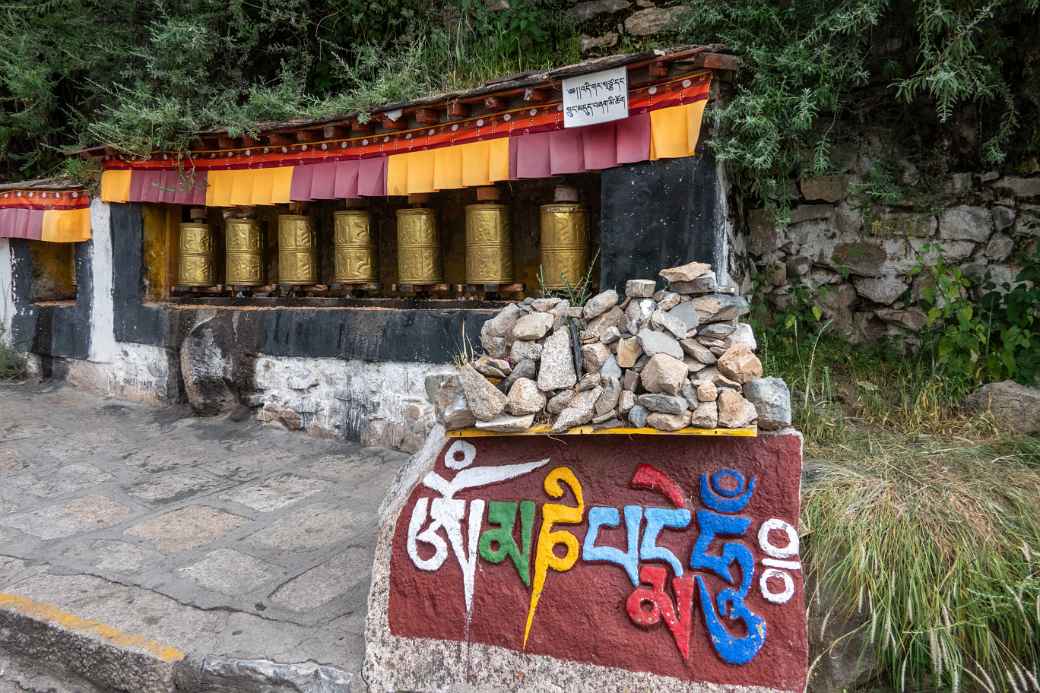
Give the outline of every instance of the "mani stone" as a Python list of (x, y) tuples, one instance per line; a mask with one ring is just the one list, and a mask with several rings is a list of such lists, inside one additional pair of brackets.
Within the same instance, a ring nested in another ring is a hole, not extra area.
[(716, 428), (718, 425), (718, 408), (715, 402), (705, 402), (698, 405), (691, 413), (691, 418), (690, 425), (699, 428)]
[(677, 339), (667, 334), (645, 328), (640, 330), (637, 336), (640, 345), (644, 353), (651, 357), (657, 354), (662, 353), (671, 356), (677, 360), (681, 360), (684, 355)]
[(744, 397), (755, 406), (758, 416), (758, 428), (765, 430), (777, 430), (790, 426), (792, 418), (790, 390), (782, 379), (774, 377), (755, 379), (745, 384), (743, 390)]
[(540, 412), (545, 407), (546, 399), (543, 393), (539, 391), (535, 382), (527, 378), (520, 378), (511, 387), (508, 394), (508, 402), (506, 408), (509, 413), (515, 416), (524, 416)]
[(763, 373), (761, 362), (751, 349), (745, 344), (737, 344), (732, 346), (718, 359), (717, 366), (720, 373), (742, 384), (761, 377)]
[(626, 281), (625, 293), (628, 298), (651, 298), (655, 292), (656, 288), (656, 281), (644, 279), (634, 279)]
[(691, 262), (684, 265), (671, 268), (663, 269), (658, 274), (669, 282), (688, 282), (694, 280), (708, 272), (713, 271), (710, 264), (695, 262)]
[(482, 355), (473, 362), (473, 366), (478, 372), (487, 377), (500, 378), (507, 377), (511, 372), (511, 367), (508, 361), (501, 359), (497, 359), (486, 355)]
[(688, 402), (682, 397), (660, 394), (642, 394), (636, 400), (637, 404), (653, 412), (672, 414), (680, 414), (688, 409)]
[(533, 413), (525, 416), (513, 416), (503, 415), (488, 421), (477, 421), (476, 428), (484, 430), (507, 433), (524, 431), (528, 429), (532, 426), (534, 418)]
[(546, 406), (546, 410), (550, 413), (554, 415), (558, 414), (564, 410), (575, 395), (575, 392), (571, 390), (565, 390), (550, 398)]
[(611, 355), (610, 348), (599, 342), (582, 346), (582, 350), (583, 367), (586, 372), (598, 372), (603, 366)]
[(509, 355), (511, 360), (516, 363), (526, 360), (536, 362), (540, 359), (543, 345), (536, 341), (524, 341), (518, 340), (513, 342)]
[(751, 425), (756, 419), (757, 413), (754, 405), (735, 390), (723, 389), (719, 394), (717, 402), (718, 408), (718, 426), (726, 428), (739, 428)]
[(706, 365), (712, 365), (716, 363), (717, 359), (714, 354), (694, 339), (684, 339), (679, 342), (684, 352), (697, 361)]
[(587, 301), (583, 309), (583, 316), (588, 320), (596, 317), (606, 312), (617, 305), (619, 298), (617, 292), (612, 289), (610, 289), (594, 296)]
[(705, 323), (727, 321), (736, 319), (748, 313), (750, 308), (746, 299), (740, 296), (725, 294), (710, 294), (694, 298), (691, 302), (698, 313), (700, 323)]
[(651, 393), (664, 393), (672, 395), (678, 395), (688, 376), (688, 368), (682, 361), (665, 354), (661, 353), (652, 356), (641, 372), (641, 381), (644, 388)]
[(678, 339), (682, 339), (686, 337), (688, 329), (685, 321), (659, 309), (652, 314), (651, 323), (654, 327), (663, 329), (668, 331)]
[(516, 323), (513, 328), (513, 335), (515, 339), (527, 341), (542, 339), (552, 328), (555, 320), (551, 314), (538, 312), (534, 312), (523, 316)]
[(656, 412), (650, 414), (647, 418), (647, 424), (654, 429), (665, 431), (677, 431), (682, 429), (689, 425), (690, 419), (689, 413), (685, 411), (679, 414), (671, 414)]
[(552, 333), (550, 337), (544, 341), (537, 383), (539, 388), (544, 391), (563, 389), (572, 387), (577, 381), (573, 356), (571, 349), (570, 332), (563, 328)]
[(616, 378), (605, 378), (601, 395), (596, 401), (594, 407), (597, 416), (607, 413), (613, 413), (618, 403), (621, 392), (621, 387), (620, 380)]
[(685, 337), (687, 332), (698, 327), (699, 323), (699, 316), (692, 302), (682, 302), (667, 312), (667, 316), (678, 320), (685, 324), (686, 330), (679, 338)]
[(646, 408), (641, 405), (637, 404), (632, 406), (627, 415), (629, 420), (635, 427), (642, 428), (646, 426), (647, 419), (649, 412)]
[(632, 368), (638, 359), (642, 354), (642, 348), (637, 337), (621, 338), (618, 343), (616, 357), (618, 365), (622, 368)]
[(589, 423), (594, 415), (594, 405), (602, 393), (602, 388), (597, 387), (588, 391), (577, 393), (571, 400), (567, 406), (558, 416), (552, 427), (552, 431), (556, 433), (563, 432), (573, 427)]
[(509, 399), (475, 369), (472, 365), (466, 364), (459, 371), (459, 377), (469, 408), (478, 420), (487, 421), (493, 419), (503, 412)]

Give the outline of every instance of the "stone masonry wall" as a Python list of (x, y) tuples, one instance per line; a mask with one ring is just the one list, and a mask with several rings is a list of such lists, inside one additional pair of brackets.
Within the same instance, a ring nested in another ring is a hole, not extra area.
[[(926, 317), (921, 303), (922, 289), (930, 279), (926, 274), (913, 274), (915, 266), (932, 264), (939, 258), (961, 269), (979, 287), (988, 281), (999, 287), (1014, 280), (1020, 269), (1019, 259), (1034, 252), (1040, 235), (1040, 176), (1002, 175), (996, 172), (951, 174), (944, 180), (926, 182), (932, 194), (914, 195), (904, 204), (887, 206), (871, 204), (863, 161), (853, 160), (844, 173), (797, 180), (796, 199), (787, 225), (777, 224), (773, 210), (753, 209), (745, 213), (744, 232), (735, 248), (736, 264), (744, 270), (740, 278), (742, 294), (756, 288), (773, 307), (782, 310), (792, 305), (796, 287), (807, 287), (836, 332), (856, 343), (890, 337), (911, 339), (924, 326)], [(911, 166), (902, 172), (907, 190), (926, 187)]]
[(574, 3), (570, 11), (581, 31), (581, 51), (584, 56), (596, 56), (621, 51), (624, 43), (641, 40), (667, 31), (672, 28), (683, 8), (665, 0), (588, 0)]

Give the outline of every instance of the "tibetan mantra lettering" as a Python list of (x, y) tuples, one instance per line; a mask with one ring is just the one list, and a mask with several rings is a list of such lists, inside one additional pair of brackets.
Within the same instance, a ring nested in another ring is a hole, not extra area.
[(638, 437), (572, 437), (564, 441), (534, 436), (447, 440), (434, 467), (413, 490), (397, 523), (391, 560), (389, 626), (395, 636), (478, 642), (533, 654), (679, 678), (691, 682), (749, 685), (781, 690), (803, 690), (807, 664), (805, 609), (797, 527), (801, 464), (800, 441), (796, 434), (750, 438)]

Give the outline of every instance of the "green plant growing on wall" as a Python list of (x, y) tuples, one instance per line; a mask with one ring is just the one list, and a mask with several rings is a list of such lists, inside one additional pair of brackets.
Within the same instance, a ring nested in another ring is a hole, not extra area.
[(25, 358), (5, 341), (4, 327), (0, 325), (0, 381), (7, 380), (16, 380), (24, 377), (26, 373), (26, 365)]

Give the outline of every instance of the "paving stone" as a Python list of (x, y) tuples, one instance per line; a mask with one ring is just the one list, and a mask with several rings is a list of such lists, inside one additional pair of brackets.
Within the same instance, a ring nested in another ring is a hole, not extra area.
[(127, 489), (129, 495), (151, 502), (169, 502), (207, 491), (227, 482), (197, 471), (184, 471), (150, 476), (145, 480)]
[(62, 504), (49, 506), (33, 511), (14, 515), (0, 521), (4, 525), (46, 540), (67, 537), (82, 532), (87, 532), (109, 527), (122, 521), (130, 515), (130, 509), (105, 496), (86, 496)]
[(91, 562), (98, 570), (122, 573), (136, 573), (148, 569), (163, 559), (163, 554), (143, 546), (119, 541), (103, 540), (97, 540), (89, 544), (89, 554), (92, 558)]
[(348, 539), (357, 529), (364, 529), (356, 514), (350, 509), (332, 506), (316, 506), (312, 505), (284, 516), (266, 528), (253, 534), (247, 539), (248, 543), (286, 550), (318, 548)]
[(80, 463), (62, 465), (50, 471), (36, 482), (28, 486), (26, 490), (34, 495), (42, 497), (51, 497), (68, 494), (75, 491), (79, 491), (87, 487), (105, 483), (114, 479), (111, 475), (92, 465)]
[(371, 551), (351, 546), (341, 554), (299, 575), (278, 588), (271, 596), (270, 601), (286, 608), (296, 611), (304, 611), (316, 608), (348, 593), (358, 585), (366, 581), (372, 558)]
[(191, 579), (202, 587), (228, 595), (236, 595), (251, 592), (280, 574), (281, 570), (277, 567), (246, 554), (230, 549), (218, 549), (209, 553), (199, 561), (178, 569), (178, 573)]
[(330, 486), (325, 482), (288, 473), (282, 473), (260, 482), (238, 487), (220, 494), (218, 498), (241, 504), (260, 512), (268, 512), (285, 507), (324, 490)]
[(135, 525), (126, 530), (125, 534), (147, 540), (161, 552), (170, 553), (195, 548), (216, 540), (228, 532), (241, 526), (247, 522), (247, 518), (203, 505), (190, 505), (146, 520)]

